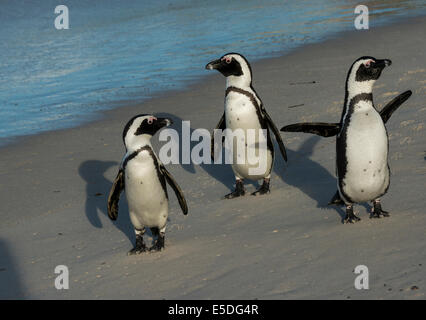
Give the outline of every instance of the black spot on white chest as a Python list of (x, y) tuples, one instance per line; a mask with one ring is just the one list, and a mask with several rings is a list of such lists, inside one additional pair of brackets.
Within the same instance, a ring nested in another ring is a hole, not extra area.
[(159, 163), (157, 158), (151, 148), (143, 148), (132, 154), (129, 160), (125, 162), (125, 172), (126, 186), (139, 189), (142, 188), (149, 188), (158, 184), (162, 186), (161, 187), (167, 198), (167, 192), (165, 178), (161, 172), (159, 167)]
[(258, 117), (258, 113), (250, 98), (245, 95), (237, 93), (232, 92), (227, 95), (225, 102), (226, 128), (239, 128), (246, 129), (250, 128), (255, 129), (262, 128)]

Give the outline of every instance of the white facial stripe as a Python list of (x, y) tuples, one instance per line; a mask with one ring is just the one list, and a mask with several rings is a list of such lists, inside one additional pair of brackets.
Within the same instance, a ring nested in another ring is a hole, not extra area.
[(349, 111), (349, 105), (353, 97), (359, 94), (364, 93), (372, 93), (372, 88), (376, 80), (362, 81), (356, 81), (356, 75), (357, 71), (361, 65), (374, 60), (370, 59), (363, 59), (354, 63), (351, 70), (347, 81), (347, 85), (348, 95), (345, 108), (345, 113), (343, 117), (343, 122), (345, 122)]
[(155, 117), (151, 115), (146, 115), (148, 116), (142, 116), (135, 119), (134, 120), (129, 130), (129, 133), (133, 128), (133, 131), (134, 133), (141, 124), (144, 120), (149, 119), (156, 119)]
[(129, 151), (138, 149), (142, 146), (146, 145), (150, 145), (150, 142), (151, 136), (146, 134), (139, 135), (135, 135), (136, 132), (144, 120), (148, 119), (148, 121), (150, 120), (157, 119), (157, 118), (151, 115), (146, 116), (135, 118), (127, 133), (125, 137), (125, 143), (126, 147)]
[(243, 72), (243, 76), (241, 77), (249, 77), (251, 80), (251, 73), (247, 63), (245, 59), (238, 55), (233, 54), (228, 56), (232, 57), (239, 63), (241, 67)]
[(362, 64), (370, 63), (374, 60), (369, 59), (365, 59), (363, 60), (357, 61), (353, 66), (350, 74), (348, 78), (348, 99), (347, 103), (349, 103), (352, 98), (357, 95), (361, 93), (371, 93), (372, 91), (373, 84), (375, 83), (375, 80), (363, 81), (356, 81), (356, 74), (359, 68)]
[(238, 76), (231, 76), (227, 77), (227, 87), (232, 86), (233, 86), (241, 88), (246, 88), (250, 87), (251, 82), (252, 78), (251, 72), (246, 60), (239, 55), (235, 54), (232, 54), (224, 56), (224, 58), (228, 58), (232, 59), (233, 58), (240, 64), (243, 74), (244, 75)]

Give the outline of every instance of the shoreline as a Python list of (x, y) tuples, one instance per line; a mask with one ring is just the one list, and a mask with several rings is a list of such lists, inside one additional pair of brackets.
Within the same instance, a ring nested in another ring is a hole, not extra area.
[[(126, 257), (134, 242), (134, 232), (128, 217), (126, 200), (122, 194), (118, 221), (112, 222), (107, 218), (106, 199), (124, 150), (121, 134), (125, 123), (135, 114), (152, 112), (173, 118), (173, 128), (179, 131), (181, 120), (191, 120), (191, 128), (213, 129), (222, 113), (225, 79), (219, 74), (212, 74), (187, 89), (101, 113), (101, 119), (77, 127), (47, 132), (23, 138), (17, 143), (3, 147), (0, 156), (0, 298), (71, 299), (349, 299), (424, 299), (426, 291), (426, 245), (424, 230), (426, 224), (424, 191), (426, 170), (424, 147), (426, 143), (426, 93), (425, 38), (426, 16), (407, 23), (376, 28), (301, 47), (282, 57), (270, 58), (252, 63), (255, 88), (277, 126), (303, 121), (335, 122), (340, 118), (344, 96), (344, 83), (349, 66), (356, 58), (365, 55), (392, 59), (392, 66), (383, 72), (373, 91), (375, 105), (379, 108), (406, 89), (414, 91), (412, 97), (397, 110), (386, 125), (389, 135), (389, 161), (392, 172), (391, 187), (382, 202), (384, 210), (390, 211), (392, 217), (384, 219), (368, 219), (369, 204), (357, 205), (356, 210), (362, 220), (355, 225), (341, 225), (343, 209), (326, 206), (335, 191), (335, 140), (300, 134), (281, 134), (290, 160), (285, 164), (278, 152), (271, 180), (271, 193), (261, 197), (246, 196), (240, 199), (222, 200), (235, 183), (231, 168), (225, 165), (166, 165), (185, 194), (189, 209), (188, 217), (182, 215), (176, 198), (170, 189), (170, 213), (166, 236), (166, 249), (161, 253)], [(362, 263), (370, 269), (370, 291), (354, 290), (354, 268)], [(58, 264), (70, 267), (70, 289), (58, 291), (54, 287), (54, 269)], [(152, 142), (156, 152), (160, 144), (156, 134)], [(254, 183), (246, 186), (249, 193), (258, 186)]]
[[(130, 97), (127, 99), (115, 102), (107, 109), (98, 111), (88, 114), (89, 118), (68, 127), (44, 131), (29, 135), (14, 136), (1, 138), (5, 140), (0, 143), (0, 150), (14, 145), (15, 144), (23, 143), (27, 140), (37, 136), (52, 134), (59, 132), (81, 128), (88, 126), (96, 122), (104, 121), (116, 115), (116, 111), (125, 108), (136, 108), (162, 98), (168, 98), (181, 93), (193, 90), (209, 81), (217, 75), (210, 74), (201, 76), (197, 79), (189, 81), (185, 88), (177, 90), (169, 90), (156, 92), (153, 96), (144, 100), (135, 100)], [(324, 43), (338, 41), (347, 37), (352, 37), (358, 34), (367, 31), (361, 30), (346, 30), (330, 34), (327, 38), (310, 43), (303, 44), (293, 49), (285, 50), (273, 57), (260, 58), (251, 63), (252, 65), (256, 64), (267, 63), (272, 60), (283, 58), (290, 55), (296, 54), (300, 51), (308, 50), (310, 46), (320, 46)], [(415, 24), (416, 22), (426, 18), (426, 15), (418, 15), (413, 17), (400, 17), (396, 16), (391, 18), (387, 23), (378, 27), (373, 27), (377, 30), (389, 28), (393, 28), (396, 24), (401, 23), (405, 25)], [(199, 67), (204, 68), (204, 66)]]

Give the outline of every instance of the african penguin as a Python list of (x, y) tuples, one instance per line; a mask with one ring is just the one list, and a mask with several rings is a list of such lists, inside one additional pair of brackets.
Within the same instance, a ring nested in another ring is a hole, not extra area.
[(390, 182), (390, 171), (388, 163), (388, 137), (385, 124), (395, 110), (412, 95), (412, 91), (407, 91), (398, 96), (390, 102), (378, 113), (373, 103), (372, 89), (374, 84), (381, 74), (384, 68), (391, 65), (391, 61), (387, 59), (380, 60), (366, 55), (356, 60), (352, 65), (347, 76), (344, 106), (340, 123), (299, 123), (283, 127), (280, 131), (312, 133), (327, 137), (337, 135), (336, 146), (336, 156), (337, 192), (329, 204), (346, 204), (346, 210), (345, 223), (351, 223), (361, 220), (353, 212), (353, 204), (358, 203), (372, 201), (373, 205), (370, 218), (379, 218), (383, 216), (388, 217), (389, 213), (381, 209), (380, 198), (387, 192)]
[(164, 118), (157, 118), (152, 115), (136, 115), (126, 125), (123, 132), (123, 139), (126, 149), (126, 153), (121, 163), (119, 171), (113, 183), (108, 199), (108, 214), (111, 220), (116, 220), (118, 216), (118, 206), (121, 192), (125, 190), (131, 221), (134, 227), (136, 236), (136, 245), (128, 254), (138, 254), (147, 250), (143, 237), (146, 227), (150, 228), (153, 236), (157, 238), (149, 251), (159, 251), (164, 248), (165, 232), (168, 215), (168, 198), (166, 180), (175, 192), (182, 210), (186, 216), (188, 210), (185, 198), (180, 188), (172, 176), (157, 157), (151, 146), (151, 137), (163, 127), (171, 125), (172, 120)]
[[(263, 179), (263, 185), (252, 195), (262, 195), (270, 192), (270, 178), (274, 160), (274, 150), (268, 127), (273, 131), (285, 161), (287, 161), (286, 151), (282, 140), (278, 130), (267, 112), (252, 85), (252, 73), (250, 65), (246, 59), (241, 54), (235, 53), (229, 53), (216, 60), (212, 61), (206, 65), (206, 69), (211, 70), (215, 69), (226, 77), (226, 82), (225, 105), (224, 112), (216, 128), (222, 130), (229, 129), (233, 132), (241, 131), (246, 143), (248, 140), (248, 129), (255, 129), (255, 143), (249, 144), (245, 143), (243, 147), (244, 157), (243, 159), (237, 150), (237, 138), (233, 137), (233, 152), (232, 167), (236, 181), (236, 186), (234, 191), (226, 195), (225, 198), (229, 199), (245, 195), (244, 184), (244, 179), (256, 180)], [(249, 154), (259, 154), (260, 146), (259, 142), (260, 140), (258, 133), (260, 129), (264, 129), (266, 133), (266, 137), (262, 136), (267, 148), (262, 150), (264, 155), (266, 155), (264, 170), (256, 173), (252, 173), (251, 169), (256, 166), (260, 167), (260, 160), (256, 164), (249, 160)], [(212, 138), (211, 151), (213, 160), (215, 146)]]

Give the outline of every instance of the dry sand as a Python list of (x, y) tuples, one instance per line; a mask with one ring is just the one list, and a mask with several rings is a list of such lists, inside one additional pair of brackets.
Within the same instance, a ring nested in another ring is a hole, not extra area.
[[(391, 59), (394, 64), (383, 72), (374, 89), (374, 101), (379, 108), (397, 94), (411, 88), (413, 95), (392, 117), (387, 125), (390, 137), (391, 188), (382, 201), (385, 210), (391, 211), (391, 218), (369, 220), (367, 210), (370, 206), (358, 205), (355, 209), (363, 220), (353, 225), (341, 225), (343, 210), (325, 206), (336, 190), (334, 173), (335, 139), (302, 134), (282, 134), (290, 158), (287, 165), (278, 155), (272, 180), (272, 194), (261, 197), (246, 197), (233, 200), (221, 200), (233, 185), (233, 176), (229, 165), (171, 165), (167, 166), (183, 189), (189, 205), (189, 215), (184, 217), (171, 190), (171, 213), (166, 238), (166, 250), (160, 253), (125, 256), (135, 241), (124, 198), (121, 203), (119, 220), (113, 224), (106, 215), (106, 197), (124, 151), (121, 138), (122, 127), (132, 115), (150, 112), (172, 116), (178, 129), (182, 120), (190, 120), (192, 128), (214, 128), (223, 110), (224, 80), (218, 73), (182, 92), (171, 93), (144, 103), (120, 108), (106, 113), (102, 120), (72, 129), (56, 131), (20, 139), (17, 143), (0, 149), (0, 298), (73, 299), (81, 298), (202, 299), (292, 299), (296, 298), (345, 299), (424, 299), (426, 286), (425, 198), (426, 60), (426, 18), (418, 18), (411, 21), (375, 29), (341, 34), (325, 42), (303, 47), (283, 57), (253, 63), (254, 85), (278, 127), (300, 121), (339, 121), (344, 95), (344, 82), (348, 68), (356, 58), (365, 55)], [(370, 269), (370, 290), (359, 291), (354, 288), (354, 268), (362, 263)], [(65, 264), (70, 269), (70, 290), (57, 291), (54, 286), (54, 267)], [(157, 151), (159, 146), (157, 135), (153, 140)], [(248, 185), (248, 191), (254, 190), (257, 185)], [(296, 83), (314, 81), (311, 85)]]

